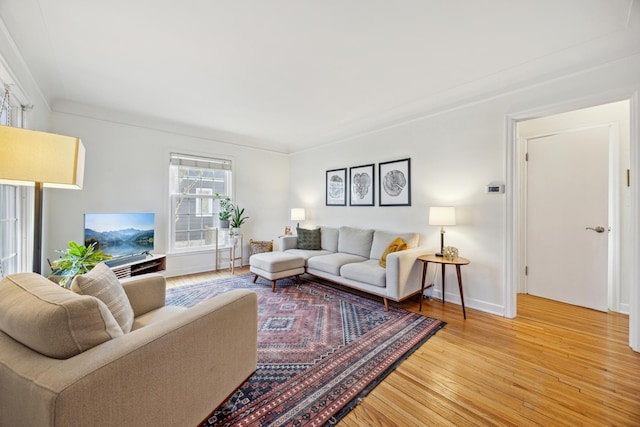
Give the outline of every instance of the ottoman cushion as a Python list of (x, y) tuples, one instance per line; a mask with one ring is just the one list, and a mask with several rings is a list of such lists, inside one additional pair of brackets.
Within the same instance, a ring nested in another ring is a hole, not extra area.
[(268, 252), (264, 253), (256, 254), (250, 257), (250, 265), (264, 271), (273, 273), (300, 268), (303, 268), (305, 264), (305, 260), (303, 258), (282, 252)]

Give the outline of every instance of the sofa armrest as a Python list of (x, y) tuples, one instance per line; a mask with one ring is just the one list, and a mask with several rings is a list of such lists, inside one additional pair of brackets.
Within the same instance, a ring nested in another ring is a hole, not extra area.
[(134, 312), (134, 317), (136, 317), (162, 307), (165, 305), (166, 295), (166, 281), (165, 277), (157, 273), (147, 274), (121, 279), (121, 283), (129, 300)]
[(284, 251), (290, 249), (296, 249), (297, 247), (297, 236), (280, 236), (280, 240), (279, 245), (280, 251)]
[(391, 299), (401, 300), (419, 291), (421, 287), (421, 264), (416, 261), (417, 257), (429, 253), (428, 247), (416, 247), (416, 248), (390, 253), (386, 259), (387, 264), (386, 273), (386, 278), (387, 294)]
[[(12, 374), (13, 394), (23, 396), (19, 404), (8, 407), (12, 414), (4, 414), (19, 420), (22, 425), (77, 425), (108, 426), (137, 424), (171, 426), (197, 425), (222, 402), (255, 371), (257, 364), (257, 294), (247, 290), (233, 290), (196, 305), (180, 315), (148, 326), (102, 344), (67, 360), (50, 359), (20, 346), (30, 357), (18, 360), (20, 372)], [(29, 377), (35, 370), (37, 377)]]

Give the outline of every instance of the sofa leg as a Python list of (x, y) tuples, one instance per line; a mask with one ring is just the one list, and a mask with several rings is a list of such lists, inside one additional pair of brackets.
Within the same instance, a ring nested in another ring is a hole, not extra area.
[(272, 280), (272, 292), (275, 292), (276, 282), (276, 280)]
[(253, 279), (253, 283), (256, 283), (258, 276), (259, 275), (255, 274)]
[(385, 307), (385, 311), (389, 311), (389, 302), (387, 298), (383, 298)]
[(296, 280), (297, 284), (301, 284), (301, 280), (299, 275), (296, 275)]

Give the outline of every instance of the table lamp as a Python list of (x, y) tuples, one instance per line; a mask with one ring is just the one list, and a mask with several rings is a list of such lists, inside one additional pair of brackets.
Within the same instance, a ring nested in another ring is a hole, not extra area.
[[(291, 220), (294, 221), (303, 221), (305, 220), (305, 209), (303, 208), (292, 208), (291, 211)], [(297, 222), (297, 226), (299, 229), (299, 222)]]
[(82, 189), (84, 170), (85, 150), (80, 138), (65, 136), (8, 126), (0, 125), (0, 183), (12, 185), (35, 185), (34, 220), (33, 271), (41, 274), (42, 246), (42, 217), (43, 187), (75, 189)]
[(430, 207), (429, 212), (429, 225), (441, 226), (441, 244), (440, 253), (434, 254), (437, 256), (442, 257), (442, 251), (444, 247), (444, 237), (445, 231), (444, 226), (451, 226), (456, 225), (455, 212), (455, 207)]

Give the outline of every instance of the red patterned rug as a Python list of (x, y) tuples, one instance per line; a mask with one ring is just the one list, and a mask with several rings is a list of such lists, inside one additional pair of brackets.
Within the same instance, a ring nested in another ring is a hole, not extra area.
[(367, 298), (330, 286), (304, 279), (299, 286), (294, 280), (278, 280), (275, 294), (271, 290), (271, 283), (260, 279), (255, 285), (251, 274), (221, 280), (167, 290), (167, 305), (190, 306), (231, 289), (246, 288), (256, 291), (258, 295), (258, 367), (256, 372), (228, 401), (210, 415), (202, 426), (311, 426), (334, 425), (355, 406), (402, 361), (446, 324), (441, 321), (391, 306), (386, 312), (381, 298)]

